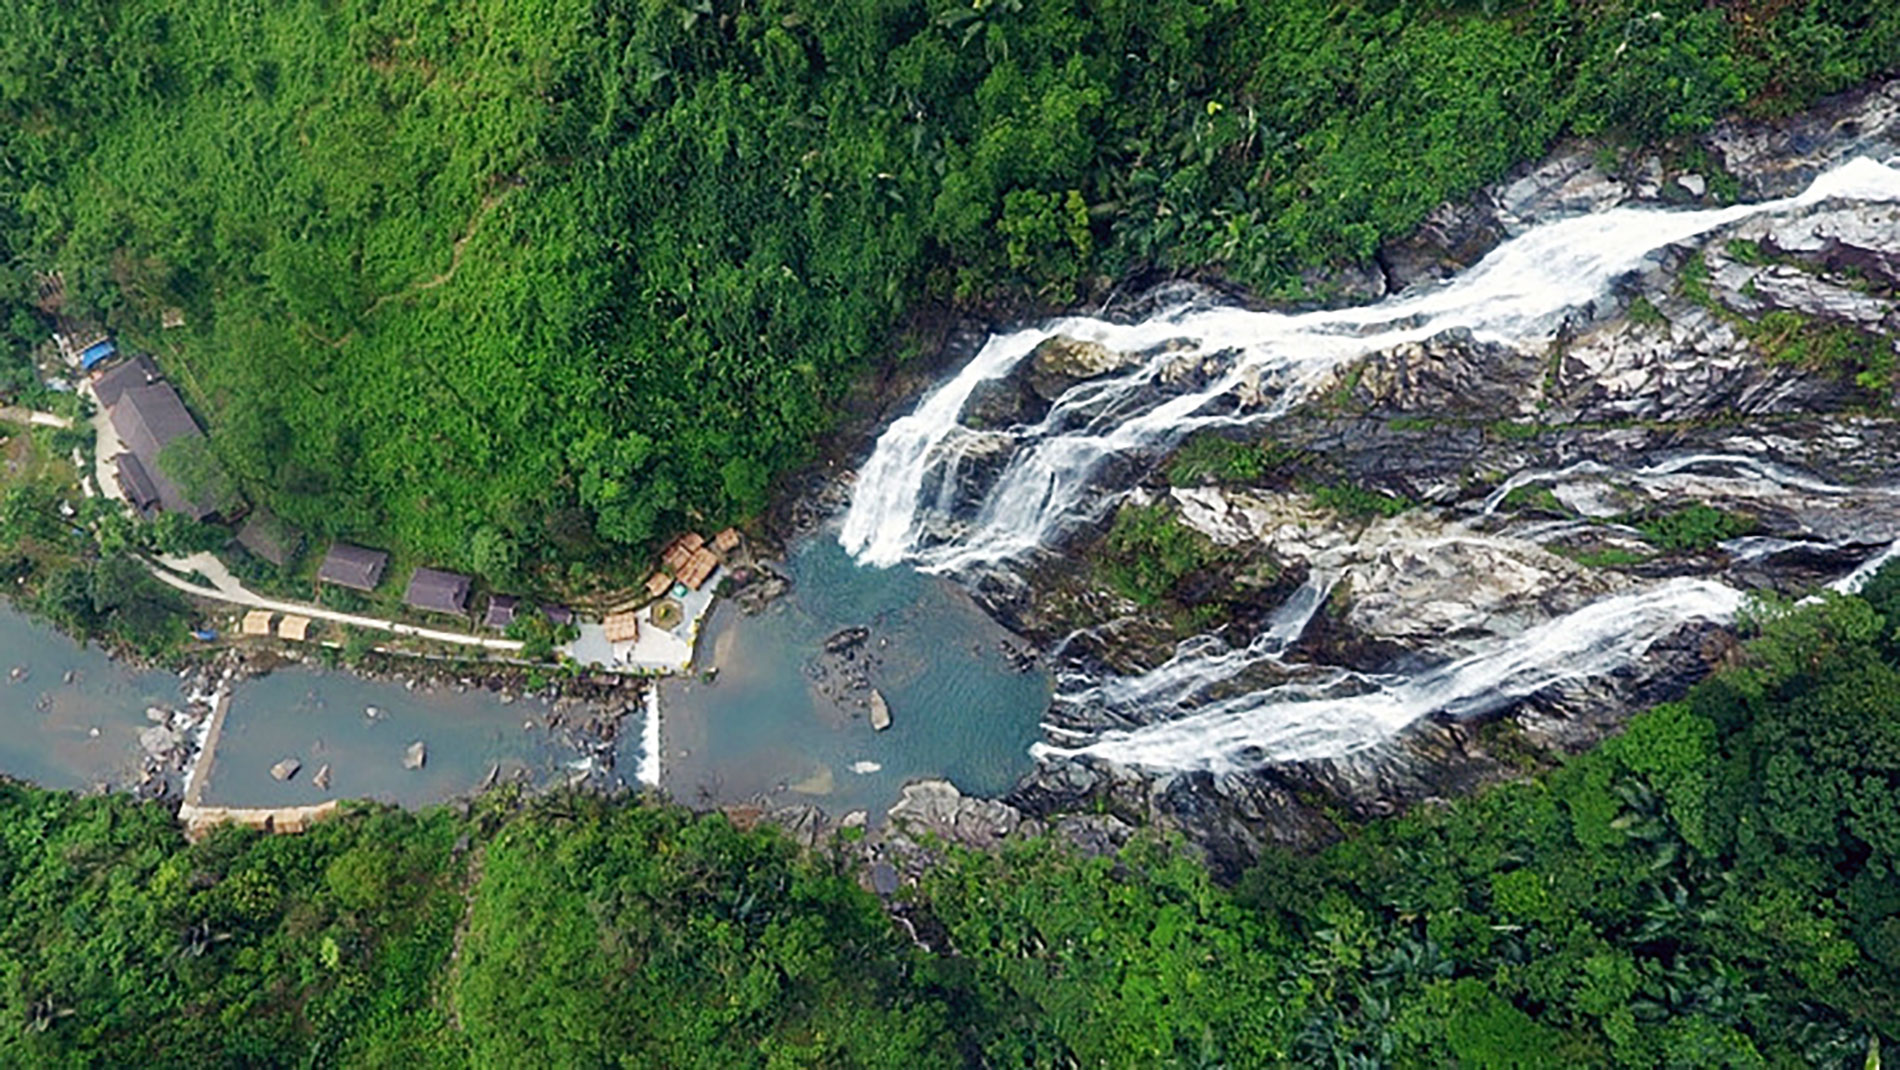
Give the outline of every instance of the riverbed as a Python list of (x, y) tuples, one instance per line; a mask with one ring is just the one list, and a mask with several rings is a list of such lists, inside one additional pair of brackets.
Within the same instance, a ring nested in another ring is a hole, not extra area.
[[(235, 807), (277, 807), (320, 802), (332, 798), (369, 798), (414, 808), (471, 794), (491, 779), (521, 778), (541, 787), (570, 775), (574, 751), (556, 742), (546, 726), (547, 704), (530, 697), (511, 702), (485, 690), (422, 685), (412, 689), (399, 682), (364, 678), (339, 670), (291, 666), (237, 683), (200, 803)], [(142, 755), (138, 733), (150, 726), (148, 707), (178, 708), (184, 700), (180, 678), (169, 672), (134, 669), (0, 604), (0, 774), (55, 789), (126, 788), (138, 780)], [(269, 769), (287, 757), (302, 764), (296, 776), (278, 782)], [(406, 769), (403, 760), (412, 742), (423, 742), (426, 759), (421, 769)], [(327, 790), (312, 783), (324, 764), (332, 766)]]
[[(141, 755), (139, 732), (150, 725), (143, 711), (154, 705), (172, 707), (180, 703), (179, 679), (167, 672), (134, 670), (112, 660), (101, 649), (81, 644), (0, 603), (0, 774), (52, 788), (84, 790), (103, 785), (122, 788), (138, 778)], [(15, 669), (25, 670), (22, 679), (13, 679)]]
[[(946, 777), (967, 793), (1001, 795), (1033, 767), (1029, 754), (1052, 693), (1048, 674), (1011, 656), (1018, 641), (949, 582), (902, 567), (883, 569), (858, 566), (843, 552), (833, 533), (821, 532), (794, 546), (785, 564), (792, 588), (756, 615), (747, 616), (728, 600), (718, 605), (700, 637), (699, 666), (717, 669), (714, 678), (669, 680), (661, 685), (663, 785), (676, 801), (695, 807), (717, 804), (818, 805), (836, 817), (862, 809), (875, 821), (895, 801), (905, 781)], [(869, 691), (874, 689), (887, 701), (893, 724), (881, 733), (869, 724)], [(827, 640), (856, 627), (866, 631), (841, 654), (825, 654)], [(631, 769), (638, 733), (626, 733), (621, 765)]]
[[(411, 688), (393, 681), (368, 679), (343, 671), (296, 666), (237, 684), (200, 800), (208, 806), (277, 807), (316, 803), (332, 798), (372, 799), (413, 808), (475, 793), (487, 780), (522, 777), (539, 787), (564, 774), (563, 761), (575, 757), (556, 748), (545, 725), (547, 704), (533, 698), (506, 703), (499, 695), (476, 687), (461, 691), (440, 685)], [(270, 769), (286, 758), (302, 767), (286, 781), (274, 778)], [(405, 768), (404, 760), (412, 744), (422, 742), (424, 761), (420, 769)], [(316, 786), (314, 776), (325, 765), (331, 768), (328, 788)]]

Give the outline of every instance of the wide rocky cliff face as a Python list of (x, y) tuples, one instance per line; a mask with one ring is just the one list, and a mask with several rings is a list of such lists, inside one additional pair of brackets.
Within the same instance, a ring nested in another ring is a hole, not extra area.
[[(1451, 331), (1339, 364), (1289, 412), (1255, 420), (1283, 394), (1244, 377), (1221, 401), (1236, 419), (1187, 442), (1175, 458), (1120, 459), (1101, 470), (1102, 493), (1168, 527), (1187, 564), (1144, 589), (1116, 579), (1113, 562), (1131, 552), (1112, 511), (1034, 562), (972, 575), (981, 598), (1063, 667), (1063, 691), (1051, 713), (1053, 753), (1005, 802), (1040, 822), (1091, 812), (1090, 842), (1112, 842), (1113, 819), (1178, 828), (1231, 872), (1272, 844), (1308, 846), (1338, 835), (1340, 822), (1381, 815), (1531, 770), (1602, 739), (1636, 708), (1677, 695), (1733, 650), (1729, 631), (1710, 619), (1663, 627), (1634, 662), (1568, 678), (1531, 677), (1525, 691), (1424, 716), (1381, 743), (1323, 758), (1271, 756), (1165, 770), (1112, 760), (1077, 743), (1170, 720), (1191, 707), (1166, 674), (1185, 639), (1198, 659), (1272, 648), (1234, 673), (1197, 682), (1193, 705), (1300, 687), (1319, 699), (1361, 693), (1376, 680), (1446, 671), (1589, 606), (1677, 582), (1789, 594), (1837, 580), (1900, 538), (1900, 422), (1895, 415), (1895, 340), (1900, 332), (1900, 208), (1823, 198), (1791, 210), (1746, 218), (1658, 251), (1593, 305), (1575, 310), (1547, 346), (1506, 345)], [(1725, 124), (1688, 153), (1625, 159), (1607, 171), (1595, 146), (1577, 145), (1466, 202), (1442, 207), (1414, 237), (1383, 250), (1377, 268), (1343, 280), (1359, 300), (1438, 284), (1536, 223), (1636, 204), (1694, 207), (1793, 195), (1840, 160), (1900, 154), (1900, 85), (1845, 96), (1781, 125)], [(1066, 390), (1156, 358), (1059, 338), (972, 394), (959, 417), (976, 435), (1041, 418)], [(1163, 394), (1202, 387), (1233, 370), (1235, 354), (1184, 352), (1145, 388)], [(967, 450), (964, 466), (1006, 464), (1000, 434), (995, 451)]]

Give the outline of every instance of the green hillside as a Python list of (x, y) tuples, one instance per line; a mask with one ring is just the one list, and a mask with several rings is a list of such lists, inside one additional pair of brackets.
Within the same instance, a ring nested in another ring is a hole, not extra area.
[[(1900, 9), (1877, 0), (1735, 3), (1540, 0), (1517, 4), (1420, 2), (830, 1), (433, 0), (20, 0), (0, 10), (0, 254), (10, 345), (36, 333), (18, 314), (33, 271), (63, 268), (76, 302), (161, 354), (250, 496), (300, 526), (479, 570), (602, 559), (698, 515), (718, 522), (758, 511), (776, 473), (805, 459), (855, 376), (912, 352), (900, 328), (922, 309), (1029, 301), (1055, 306), (1135, 270), (1216, 271), (1268, 293), (1298, 294), (1302, 268), (1358, 260), (1445, 198), (1467, 192), (1570, 132), (1649, 140), (1700, 129), (1728, 110), (1781, 111), (1900, 63)], [(156, 328), (168, 307), (187, 313), (183, 329)]]

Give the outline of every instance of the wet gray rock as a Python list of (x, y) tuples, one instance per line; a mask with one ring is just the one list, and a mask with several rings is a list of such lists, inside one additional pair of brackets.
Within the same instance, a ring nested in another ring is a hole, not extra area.
[(815, 806), (799, 805), (775, 810), (770, 816), (771, 821), (782, 829), (796, 842), (805, 847), (814, 847), (825, 837), (828, 827), (823, 812)]
[(1520, 177), (1510, 181), (1493, 193), (1501, 223), (1509, 234), (1514, 235), (1549, 220), (1603, 211), (1626, 202), (1632, 195), (1631, 187), (1599, 168), (1595, 147), (1576, 143), (1565, 146)]
[(949, 780), (922, 780), (905, 785), (898, 801), (887, 813), (892, 822), (910, 831), (933, 833), (949, 841), (985, 849), (994, 847), (1015, 833), (1033, 837), (1042, 831), (1041, 823), (1024, 817), (1014, 806), (1002, 801), (963, 795)]
[(898, 872), (890, 862), (879, 861), (872, 864), (867, 872), (873, 893), (881, 897), (890, 897), (898, 891), (900, 884)]
[(1449, 202), (1433, 210), (1414, 234), (1383, 246), (1377, 258), (1384, 271), (1388, 289), (1397, 292), (1418, 284), (1440, 281), (1479, 261), (1508, 236), (1495, 203), (1488, 197), (1482, 196), (1459, 202)]
[(1851, 91), (1819, 102), (1806, 112), (1774, 124), (1732, 119), (1719, 122), (1705, 140), (1721, 159), (1725, 168), (1739, 178), (1744, 198), (1753, 200), (1798, 193), (1816, 176), (1841, 161), (1858, 155), (1884, 159), (1900, 153), (1900, 81)]
[(980, 430), (999, 430), (1040, 421), (1049, 409), (1049, 401), (1028, 388), (1019, 376), (1008, 376), (979, 382), (967, 398), (961, 414), (961, 422), (967, 427)]
[(300, 760), (293, 757), (287, 757), (274, 764), (270, 769), (270, 773), (273, 778), (281, 782), (291, 780), (302, 768)]
[(1478, 343), (1462, 329), (1376, 354), (1354, 366), (1350, 374), (1357, 376), (1352, 400), (1375, 414), (1397, 415), (1420, 414), (1436, 418), (1470, 416), (1496, 419), (1532, 415), (1536, 398), (1535, 389), (1545, 364), (1537, 355), (1506, 346)]
[(175, 731), (162, 725), (154, 725), (140, 730), (139, 737), (141, 747), (148, 756), (161, 759), (167, 757), (177, 748), (182, 745), (182, 737)]
[(417, 770), (423, 768), (426, 762), (426, 747), (423, 741), (415, 741), (407, 748), (403, 760), (403, 767), (407, 770)]
[(1054, 401), (1078, 383), (1132, 367), (1140, 361), (1138, 356), (1111, 350), (1099, 343), (1057, 336), (1041, 342), (1026, 360), (1027, 371), (1023, 379), (1032, 392), (1045, 401)]

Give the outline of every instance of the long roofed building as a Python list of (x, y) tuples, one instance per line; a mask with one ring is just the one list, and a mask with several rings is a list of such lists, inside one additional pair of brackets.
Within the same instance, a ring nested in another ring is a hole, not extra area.
[(318, 580), (366, 592), (374, 589), (381, 581), (388, 562), (388, 553), (339, 542), (331, 546), (318, 573)]
[(457, 615), (465, 613), (471, 581), (468, 576), (419, 566), (412, 576), (404, 597), (406, 603), (415, 609)]
[(101, 376), (93, 387), (127, 453), (115, 459), (122, 488), (133, 505), (147, 517), (158, 510), (180, 513), (198, 521), (216, 515), (216, 505), (190, 496), (164, 471), (159, 458), (168, 446), (183, 439), (202, 437), (203, 432), (173, 387), (158, 376), (157, 367), (144, 356), (123, 363)]

